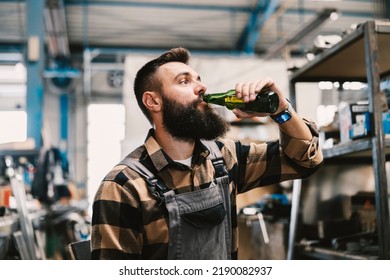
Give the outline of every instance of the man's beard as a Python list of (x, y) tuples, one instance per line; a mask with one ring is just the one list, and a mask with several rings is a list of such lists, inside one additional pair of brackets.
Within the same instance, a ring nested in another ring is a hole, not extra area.
[(199, 140), (197, 139), (212, 140), (223, 136), (230, 130), (230, 124), (220, 116), (211, 108), (207, 106), (203, 106), (203, 111), (197, 108), (202, 101), (200, 98), (187, 105), (181, 104), (167, 97), (163, 96), (163, 118), (164, 126), (171, 135), (177, 139), (182, 140)]

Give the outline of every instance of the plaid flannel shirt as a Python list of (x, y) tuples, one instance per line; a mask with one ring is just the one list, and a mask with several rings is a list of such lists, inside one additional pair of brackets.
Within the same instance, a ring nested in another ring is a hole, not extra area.
[[(154, 199), (148, 191), (146, 180), (137, 173), (125, 165), (116, 165), (103, 180), (96, 194), (93, 205), (92, 228), (91, 238), (92, 242), (92, 259), (166, 259), (169, 239), (168, 214), (165, 206)], [(306, 122), (312, 133), (313, 137), (311, 141), (295, 139), (281, 133), (280, 140), (257, 144), (244, 144), (238, 141), (219, 139), (216, 142), (224, 158), (230, 181), (229, 187), (231, 200), (232, 232), (232, 259), (237, 259), (238, 245), (238, 234), (236, 200), (237, 194), (243, 193), (257, 187), (265, 186), (287, 180), (307, 177), (316, 171), (323, 161), (323, 157), (318, 141), (318, 134), (314, 123)], [(164, 152), (156, 141), (151, 130), (144, 144), (128, 155), (141, 161), (150, 171), (163, 181), (169, 189), (174, 189), (176, 193), (188, 192), (208, 187), (214, 176), (214, 167), (208, 158), (209, 152), (199, 140), (195, 145), (191, 168), (174, 161)]]

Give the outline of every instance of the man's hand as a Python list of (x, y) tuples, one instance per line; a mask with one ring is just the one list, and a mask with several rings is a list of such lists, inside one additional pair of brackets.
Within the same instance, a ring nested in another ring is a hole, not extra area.
[[(266, 78), (253, 81), (249, 81), (244, 83), (237, 83), (235, 87), (236, 93), (237, 98), (241, 98), (245, 103), (250, 102), (255, 100), (256, 96), (264, 87), (269, 88), (277, 94), (279, 98), (279, 106), (277, 110), (274, 114), (278, 114), (280, 112), (284, 110), (288, 107), (288, 102), (283, 94), (279, 88), (271, 78), (268, 77)], [(235, 109), (232, 111), (236, 116), (238, 118), (250, 118), (255, 116), (264, 117), (269, 116), (271, 113), (259, 113), (245, 112), (239, 109)]]

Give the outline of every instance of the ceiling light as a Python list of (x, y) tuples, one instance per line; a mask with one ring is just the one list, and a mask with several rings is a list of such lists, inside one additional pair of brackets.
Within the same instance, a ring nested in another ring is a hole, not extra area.
[(337, 12), (332, 12), (329, 17), (330, 20), (335, 21), (339, 18), (339, 13)]

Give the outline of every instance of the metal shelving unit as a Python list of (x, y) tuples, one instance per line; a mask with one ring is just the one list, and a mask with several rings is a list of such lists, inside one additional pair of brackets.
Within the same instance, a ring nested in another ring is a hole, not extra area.
[[(346, 36), (343, 40), (333, 47), (323, 52), (314, 59), (290, 75), (290, 99), (295, 105), (296, 97), (295, 84), (301, 82), (309, 82), (332, 81), (342, 82), (351, 81), (360, 81), (368, 84), (368, 92), (369, 110), (373, 126), (372, 135), (368, 138), (350, 142), (346, 145), (340, 145), (324, 151), (325, 162), (330, 159), (342, 157), (364, 157), (372, 159), (372, 165), (375, 176), (375, 196), (377, 227), (379, 250), (378, 259), (390, 259), (390, 225), (388, 185), (385, 166), (386, 156), (390, 156), (390, 141), (385, 138), (382, 125), (382, 120), (380, 84), (381, 79), (390, 75), (390, 52), (388, 46), (390, 46), (390, 21), (368, 21), (358, 27), (353, 33)], [(295, 207), (296, 211), (291, 212), (292, 220), (297, 220), (299, 207)], [(300, 204), (300, 195), (295, 195), (292, 204)], [(331, 258), (332, 254), (326, 251), (321, 252)], [(289, 240), (295, 244), (294, 238)], [(296, 246), (292, 245), (291, 250)]]

